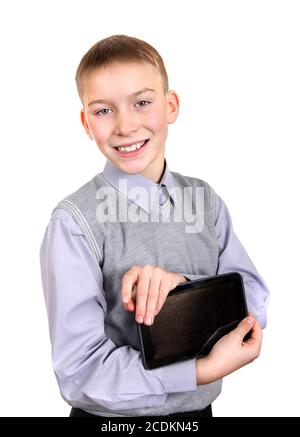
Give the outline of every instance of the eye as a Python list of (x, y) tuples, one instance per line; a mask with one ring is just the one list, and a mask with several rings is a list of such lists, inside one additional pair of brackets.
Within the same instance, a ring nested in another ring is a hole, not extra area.
[(141, 100), (143, 101), (140, 101), (136, 104), (142, 107), (146, 106), (152, 102), (145, 100)]
[(105, 109), (102, 109), (96, 112), (95, 114), (98, 115), (106, 115), (109, 113), (107, 112), (103, 112), (105, 111), (109, 111), (111, 110), (107, 108), (103, 108)]

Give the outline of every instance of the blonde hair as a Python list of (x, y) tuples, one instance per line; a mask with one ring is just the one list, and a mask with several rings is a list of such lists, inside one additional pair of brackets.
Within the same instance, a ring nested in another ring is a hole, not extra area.
[(82, 83), (84, 78), (93, 71), (101, 67), (109, 65), (116, 61), (127, 62), (145, 62), (150, 64), (156, 68), (161, 75), (163, 82), (163, 87), (165, 94), (169, 88), (167, 72), (162, 58), (156, 49), (149, 44), (142, 40), (137, 38), (125, 35), (112, 35), (94, 44), (82, 58), (76, 72), (75, 78), (79, 96), (82, 100), (83, 88)]

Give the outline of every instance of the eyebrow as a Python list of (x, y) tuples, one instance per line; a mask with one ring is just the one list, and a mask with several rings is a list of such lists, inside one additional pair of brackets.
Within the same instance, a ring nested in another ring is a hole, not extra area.
[[(130, 97), (138, 96), (138, 95), (147, 91), (156, 92), (154, 89), (149, 88), (145, 88), (141, 90), (134, 93), (129, 96)], [(98, 100), (91, 101), (88, 105), (88, 107), (94, 104), (101, 103), (108, 103), (109, 101), (110, 100), (96, 99)]]

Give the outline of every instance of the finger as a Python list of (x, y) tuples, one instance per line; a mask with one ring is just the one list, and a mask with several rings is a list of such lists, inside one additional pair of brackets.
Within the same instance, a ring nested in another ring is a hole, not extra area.
[(254, 323), (251, 331), (251, 335), (249, 339), (245, 342), (251, 345), (260, 345), (262, 341), (263, 333), (263, 332), (257, 320), (255, 319), (254, 318)]
[(124, 304), (125, 308), (126, 309), (131, 312), (135, 311), (135, 299), (133, 296), (132, 298), (128, 304)]
[(156, 309), (156, 315), (159, 313), (165, 302), (169, 292), (170, 292), (171, 288), (170, 281), (166, 279), (164, 279), (161, 281), (158, 299)]
[(254, 317), (250, 316), (246, 316), (248, 317), (244, 318), (232, 332), (238, 334), (241, 338), (242, 341), (243, 339), (247, 333), (251, 330), (255, 322), (255, 321)]
[(158, 299), (161, 280), (162, 272), (162, 270), (157, 267), (155, 267), (153, 271), (153, 273), (150, 280), (148, 296), (147, 300), (145, 313), (144, 322), (147, 325), (151, 325), (153, 322), (155, 315), (156, 308)]
[(135, 309), (136, 292), (136, 283), (135, 283), (132, 288), (131, 297), (131, 299), (127, 306), (127, 309), (130, 311), (134, 311)]
[(136, 320), (139, 324), (144, 322), (145, 313), (150, 282), (151, 275), (151, 271), (148, 267), (144, 267), (140, 274), (137, 285), (136, 294)]
[(133, 307), (131, 306), (134, 305), (132, 298), (132, 291), (134, 283), (138, 280), (139, 269), (135, 266), (134, 266), (123, 275), (122, 280), (122, 284), (121, 295), (122, 301), (126, 309), (129, 307)]

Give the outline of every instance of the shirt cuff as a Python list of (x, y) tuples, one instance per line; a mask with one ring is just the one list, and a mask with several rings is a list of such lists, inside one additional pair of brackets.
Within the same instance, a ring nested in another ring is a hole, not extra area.
[(170, 393), (193, 391), (197, 391), (196, 374), (196, 366), (195, 359), (184, 361), (163, 367), (163, 377), (165, 392)]

